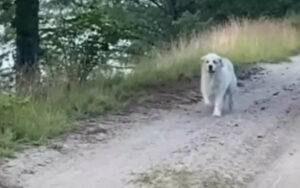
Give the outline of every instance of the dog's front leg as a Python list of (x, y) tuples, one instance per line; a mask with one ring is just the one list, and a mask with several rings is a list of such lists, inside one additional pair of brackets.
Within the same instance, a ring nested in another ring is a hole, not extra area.
[(214, 117), (218, 117), (222, 116), (222, 110), (223, 106), (224, 94), (221, 95), (221, 94), (217, 96), (215, 102), (213, 114)]
[(210, 97), (209, 92), (209, 91), (206, 87), (205, 83), (203, 83), (201, 87), (201, 91), (205, 106), (211, 106), (211, 103), (209, 95)]
[(206, 106), (211, 106), (211, 102), (210, 101), (209, 96), (203, 93), (203, 99)]

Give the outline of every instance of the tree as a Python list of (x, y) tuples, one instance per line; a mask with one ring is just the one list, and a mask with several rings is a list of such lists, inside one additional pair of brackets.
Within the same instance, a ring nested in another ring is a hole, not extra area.
[[(112, 69), (110, 64), (111, 60), (124, 64), (127, 62), (131, 64), (140, 62), (138, 57), (147, 55), (153, 48), (166, 47), (170, 42), (175, 41), (182, 37), (188, 37), (192, 34), (200, 32), (210, 26), (228, 21), (232, 17), (256, 19), (262, 16), (275, 17), (282, 17), (291, 11), (298, 11), (300, 5), (299, 0), (224, 0), (100, 0), (47, 0), (42, 1), (34, 0), (0, 0), (0, 24), (6, 23), (6, 37), (0, 37), (0, 42), (10, 40), (16, 35), (17, 56), (16, 60), (17, 82), (22, 85), (31, 84), (39, 80), (39, 63), (43, 68), (44, 75), (49, 76), (48, 72), (55, 73), (55, 77), (67, 73), (69, 80), (82, 82), (91, 79), (92, 72), (106, 71)], [(11, 32), (11, 19), (16, 8), (16, 15), (13, 26), (16, 27), (16, 33)], [(40, 60), (38, 54), (40, 45), (40, 49)], [(39, 32), (41, 40), (39, 45)], [(38, 18), (39, 8), (40, 13)]]
[(38, 59), (39, 45), (39, 20), (38, 16), (39, 6), (39, 0), (16, 0), (15, 4), (16, 6), (15, 24), (16, 30), (16, 56), (15, 69), (17, 73), (16, 77), (17, 87), (24, 88), (29, 88), (39, 81), (39, 68), (38, 63), (39, 57)]

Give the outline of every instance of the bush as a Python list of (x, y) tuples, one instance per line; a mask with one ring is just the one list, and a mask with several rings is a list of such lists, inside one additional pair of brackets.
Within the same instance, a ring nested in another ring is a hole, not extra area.
[(46, 102), (41, 102), (37, 103), (36, 101), (29, 99), (20, 98), (13, 95), (1, 94), (0, 99), (0, 155), (6, 155), (10, 154), (10, 150), (13, 149), (15, 142), (31, 142), (40, 143), (46, 139), (57, 135), (69, 129), (69, 125), (67, 117), (63, 110), (59, 110), (58, 108), (54, 108)]
[(288, 15), (287, 18), (291, 23), (292, 25), (298, 29), (300, 29), (300, 13), (292, 13)]

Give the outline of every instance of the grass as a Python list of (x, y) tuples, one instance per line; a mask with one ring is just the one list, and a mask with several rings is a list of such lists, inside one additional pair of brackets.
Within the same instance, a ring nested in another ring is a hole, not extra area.
[(139, 174), (138, 178), (135, 180), (130, 182), (136, 185), (141, 188), (190, 188), (194, 188), (199, 187), (199, 177), (197, 177), (196, 173), (187, 169), (180, 169), (176, 170), (170, 169), (156, 169), (145, 173)]
[(65, 131), (69, 130), (70, 126), (68, 117), (65, 115), (63, 110), (59, 110), (56, 106), (55, 108), (50, 104), (46, 102), (39, 102), (29, 99), (19, 98), (12, 95), (2, 94), (0, 97), (0, 109), (1, 113), (0, 118), (0, 155), (9, 156), (12, 154), (11, 148), (12, 150), (17, 142), (28, 143), (41, 143), (47, 139), (56, 136)]
[(154, 52), (151, 58), (145, 58), (136, 68), (134, 72), (125, 77), (119, 76), (107, 79), (99, 79), (87, 82), (83, 85), (74, 84), (68, 89), (60, 84), (55, 84), (41, 89), (43, 94), (37, 97), (25, 98), (2, 94), (0, 96), (0, 155), (10, 155), (16, 143), (23, 142), (29, 142), (41, 143), (45, 140), (63, 133), (71, 129), (71, 122), (75, 119), (101, 115), (110, 111), (121, 110), (125, 107), (132, 98), (143, 96), (147, 93), (147, 89), (153, 86), (175, 84), (180, 78), (188, 78), (196, 76), (200, 74), (201, 61), (200, 60), (203, 55), (209, 52), (216, 52), (231, 59), (235, 65), (240, 66), (256, 62), (282, 59), (299, 52), (300, 46), (300, 37), (299, 30), (290, 22), (286, 20), (279, 20), (261, 19), (259, 20), (233, 20), (226, 24), (211, 28), (205, 32), (188, 40), (184, 39), (180, 40), (172, 45), (171, 49)]
[(204, 171), (199, 170), (197, 171), (193, 171), (187, 168), (174, 169), (170, 168), (163, 168), (159, 169), (151, 169), (144, 173), (138, 174), (137, 178), (129, 182), (137, 187), (144, 188), (203, 188), (225, 188), (240, 187), (244, 187), (245, 182), (236, 178), (234, 178), (231, 174), (227, 174), (222, 172), (208, 170)]
[(289, 21), (285, 20), (275, 20), (271, 21), (267, 19), (262, 19), (257, 21), (253, 21), (243, 20), (238, 22), (236, 21), (232, 21), (223, 27), (216, 27), (205, 37), (207, 42), (204, 42), (207, 46), (208, 51), (213, 51), (226, 56), (236, 63), (247, 63), (283, 59), (299, 50), (299, 30), (293, 27)]

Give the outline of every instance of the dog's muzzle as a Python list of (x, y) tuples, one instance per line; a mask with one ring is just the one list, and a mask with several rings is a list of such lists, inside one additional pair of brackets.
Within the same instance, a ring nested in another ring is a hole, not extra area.
[(213, 71), (213, 66), (209, 65), (208, 68), (208, 72), (211, 73), (215, 73), (214, 69)]

